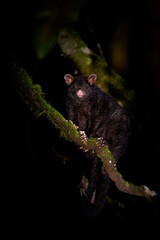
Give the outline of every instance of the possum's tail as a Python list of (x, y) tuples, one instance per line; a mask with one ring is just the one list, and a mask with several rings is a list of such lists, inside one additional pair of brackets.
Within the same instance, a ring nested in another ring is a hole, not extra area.
[(105, 171), (103, 167), (102, 162), (96, 157), (95, 156), (92, 162), (89, 176), (87, 180), (83, 177), (80, 185), (81, 189), (81, 193), (83, 197), (83, 205), (84, 213), (86, 217), (94, 217), (98, 215), (102, 210), (105, 204), (109, 186), (110, 184), (110, 179), (108, 175)]

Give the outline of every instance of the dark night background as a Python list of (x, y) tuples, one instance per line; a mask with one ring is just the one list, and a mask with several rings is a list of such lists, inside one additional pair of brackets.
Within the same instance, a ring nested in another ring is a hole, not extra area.
[[(118, 168), (125, 180), (138, 185), (143, 184), (160, 194), (160, 177), (159, 173), (160, 147), (159, 135), (160, 107), (160, 5), (159, 0), (137, 1), (116, 0), (82, 1), (57, 1), (49, 0), (44, 2), (40, 1), (16, 1), (6, 4), (1, 9), (2, 13), (2, 50), (5, 75), (4, 80), (7, 85), (5, 91), (6, 113), (5, 142), (5, 153), (2, 157), (4, 163), (2, 184), (5, 190), (4, 217), (3, 221), (7, 227), (6, 234), (10, 233), (18, 235), (21, 231), (23, 237), (33, 230), (34, 234), (44, 232), (51, 233), (52, 237), (59, 226), (60, 232), (69, 233), (85, 236), (85, 233), (116, 236), (127, 236), (128, 232), (135, 235), (140, 233), (146, 235), (151, 233), (152, 237), (158, 232), (157, 225), (159, 218), (159, 198), (151, 203), (145, 199), (119, 192), (112, 182), (109, 192), (110, 202), (107, 202), (103, 212), (95, 218), (85, 219), (82, 214), (81, 201), (77, 187), (81, 177), (81, 157), (74, 144), (67, 142), (59, 137), (59, 131), (54, 129), (46, 119), (36, 118), (26, 107), (19, 97), (12, 81), (12, 76), (8, 62), (9, 56), (14, 56), (32, 77), (35, 83), (39, 83), (46, 94), (46, 99), (64, 115), (64, 105), (65, 87), (63, 76), (67, 73), (74, 74), (76, 67), (71, 60), (64, 56), (55, 40), (51, 49), (42, 59), (38, 59), (35, 44), (38, 34), (37, 25), (42, 26), (37, 16), (44, 9), (52, 9), (55, 13), (53, 28), (53, 33), (55, 37), (61, 27), (70, 24), (77, 30), (90, 49), (98, 53), (97, 42), (101, 45), (103, 53), (110, 66), (114, 68), (125, 80), (128, 87), (135, 90), (136, 97), (133, 110), (132, 125), (132, 136), (126, 153), (118, 163)], [(68, 158), (64, 165), (56, 153), (60, 153), (61, 159)]]

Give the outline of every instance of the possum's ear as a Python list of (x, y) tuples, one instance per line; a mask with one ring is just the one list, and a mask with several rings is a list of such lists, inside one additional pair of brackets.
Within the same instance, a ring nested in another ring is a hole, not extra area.
[(72, 75), (68, 74), (67, 73), (64, 77), (66, 84), (69, 85), (73, 82), (74, 78)]
[(89, 84), (91, 85), (95, 84), (97, 78), (96, 74), (92, 74), (87, 78), (89, 79), (87, 79)]

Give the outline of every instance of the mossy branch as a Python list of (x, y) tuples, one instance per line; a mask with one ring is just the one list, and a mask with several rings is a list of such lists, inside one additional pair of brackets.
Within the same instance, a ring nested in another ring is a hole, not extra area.
[(133, 195), (141, 196), (150, 199), (157, 194), (153, 191), (150, 191), (150, 189), (144, 185), (136, 186), (124, 180), (122, 176), (118, 171), (115, 162), (115, 160), (107, 146), (100, 147), (100, 146), (96, 139), (89, 139), (85, 141), (80, 135), (78, 131), (76, 126), (70, 121), (66, 120), (63, 116), (46, 101), (40, 85), (34, 84), (31, 78), (23, 68), (18, 64), (13, 64), (14, 81), (18, 92), (24, 102), (31, 111), (37, 116), (43, 116), (47, 118), (53, 125), (61, 131), (61, 135), (69, 141), (71, 141), (80, 146), (81, 148), (90, 150), (95, 152), (103, 163), (105, 170), (109, 175), (112, 180), (120, 191)]

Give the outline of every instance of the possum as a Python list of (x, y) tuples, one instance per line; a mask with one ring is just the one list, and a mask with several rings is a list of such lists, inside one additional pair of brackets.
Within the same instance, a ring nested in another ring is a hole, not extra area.
[[(65, 102), (66, 106), (66, 111), (68, 120), (71, 120), (74, 124), (78, 126), (78, 130), (81, 134), (85, 135), (85, 138), (95, 138), (99, 139), (108, 146), (117, 163), (117, 162), (125, 152), (129, 139), (131, 131), (130, 122), (129, 118), (124, 108), (120, 106), (114, 98), (103, 91), (95, 84), (97, 79), (96, 73), (89, 76), (73, 76), (67, 73), (64, 77), (68, 89)], [(83, 200), (83, 204), (85, 216), (90, 217), (97, 216), (102, 210), (105, 204), (108, 191), (110, 183), (110, 179), (107, 173), (104, 169), (101, 160), (93, 153), (91, 151), (84, 153), (86, 158), (91, 160), (90, 171), (87, 183), (83, 178), (80, 184), (82, 187)]]

